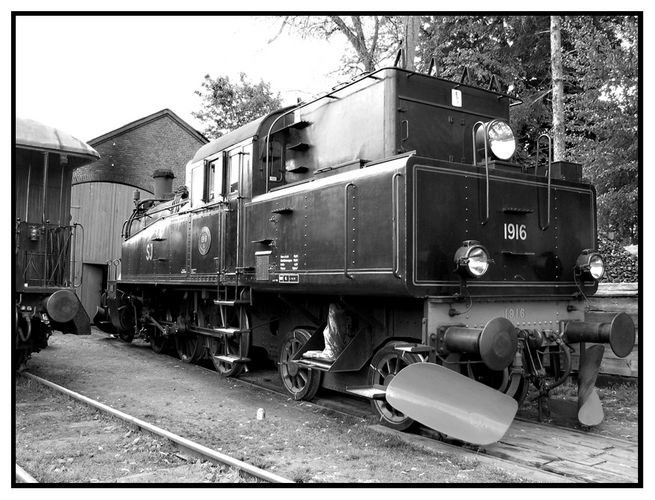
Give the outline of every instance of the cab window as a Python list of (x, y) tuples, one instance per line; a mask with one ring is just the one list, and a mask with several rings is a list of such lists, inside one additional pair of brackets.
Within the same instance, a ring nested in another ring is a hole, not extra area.
[(277, 141), (273, 141), (270, 143), (269, 158), (268, 157), (269, 165), (269, 184), (272, 188), (284, 183), (283, 153), (282, 144)]
[(240, 149), (230, 151), (228, 158), (228, 167), (227, 169), (229, 177), (229, 192), (232, 193), (238, 191), (239, 187), (239, 165)]
[(207, 202), (212, 202), (221, 198), (223, 194), (223, 179), (222, 156), (220, 158), (207, 162), (205, 168), (204, 196), (203, 199)]

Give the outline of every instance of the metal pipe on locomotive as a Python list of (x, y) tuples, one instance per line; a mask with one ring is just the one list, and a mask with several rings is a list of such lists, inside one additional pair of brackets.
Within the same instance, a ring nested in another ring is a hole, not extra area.
[(581, 178), (581, 165), (551, 160), (550, 141), (538, 164), (527, 168), (511, 161), (517, 143), (508, 122), (510, 105), (520, 102), (510, 95), (395, 68), (372, 72), (311, 102), (276, 111), (203, 146), (186, 166), (188, 193), (157, 193), (154, 200), (140, 201), (126, 225), (117, 278), (109, 283), (107, 306), (113, 324), (126, 341), (141, 334), (158, 350), (173, 339), (182, 360), (193, 361), (207, 355), (223, 375), (237, 376), (254, 356), (266, 355), (277, 363), (284, 388), (296, 399), (311, 399), (320, 386), (367, 397), (384, 424), (404, 430), (417, 420), (454, 437), (483, 445), (501, 438), (532, 382), (543, 397), (572, 373), (571, 343), (582, 343), (580, 418), (587, 424), (599, 423), (603, 413), (593, 388), (600, 361), (597, 348), (584, 360), (584, 342), (608, 343), (618, 356), (628, 355), (634, 343), (634, 324), (623, 314), (607, 325), (584, 322), (585, 297), (594, 293), (605, 269), (596, 247), (595, 190)]
[(65, 333), (90, 334), (90, 320), (75, 292), (81, 278), (76, 280), (74, 266), (70, 259), (80, 253), (83, 242), (83, 230), (79, 224), (70, 224), (70, 207), (72, 174), (74, 169), (98, 159), (98, 153), (88, 145), (65, 132), (32, 120), (17, 118), (13, 161), (15, 204), (13, 208), (15, 227), (14, 239), (15, 247), (14, 292), (15, 307), (14, 330), (14, 355), (17, 369), (22, 367), (32, 353), (45, 348), (53, 328)]

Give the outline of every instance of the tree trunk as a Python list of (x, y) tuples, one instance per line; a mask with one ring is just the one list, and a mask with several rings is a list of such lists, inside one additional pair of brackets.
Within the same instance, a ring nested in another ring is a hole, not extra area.
[(404, 16), (403, 22), (404, 28), (403, 55), (403, 68), (412, 71), (416, 70), (414, 62), (418, 40), (418, 36), (419, 18), (415, 16)]
[(551, 63), (552, 85), (552, 104), (553, 126), (552, 130), (553, 142), (553, 161), (560, 161), (564, 159), (565, 149), (564, 105), (563, 78), (563, 74), (561, 48), (561, 20), (559, 16), (551, 16)]

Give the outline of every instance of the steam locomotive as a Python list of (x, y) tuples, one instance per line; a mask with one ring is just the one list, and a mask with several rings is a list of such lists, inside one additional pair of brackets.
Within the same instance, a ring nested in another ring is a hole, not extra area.
[(76, 224), (71, 225), (70, 205), (72, 173), (74, 169), (98, 159), (98, 153), (88, 145), (65, 132), (32, 120), (16, 118), (15, 147), (13, 155), (15, 232), (14, 236), (15, 248), (14, 295), (15, 300), (14, 349), (16, 368), (22, 367), (31, 354), (45, 348), (53, 328), (65, 333), (90, 334), (90, 320), (75, 293), (75, 278), (71, 258), (82, 248), (81, 227)]
[(407, 430), (416, 420), (458, 439), (483, 444), (501, 438), (532, 383), (544, 397), (572, 373), (572, 343), (581, 343), (579, 418), (589, 426), (604, 418), (594, 385), (606, 343), (619, 356), (628, 356), (634, 344), (634, 324), (624, 313), (609, 323), (584, 322), (585, 297), (594, 294), (605, 269), (596, 247), (595, 190), (582, 179), (581, 164), (552, 161), (549, 136), (540, 137), (536, 163), (528, 168), (512, 161), (517, 143), (508, 122), (510, 106), (521, 102), (508, 94), (395, 68), (384, 68), (336, 88), (313, 101), (275, 111), (200, 148), (186, 167), (187, 190), (171, 193), (170, 175), (159, 171), (155, 199), (140, 200), (123, 229), (122, 259), (113, 263), (106, 304), (112, 324), (126, 342), (141, 335), (158, 351), (173, 341), (182, 360), (191, 362), (207, 356), (223, 376), (238, 376), (251, 360), (265, 355), (277, 363), (283, 387), (296, 399), (312, 399), (320, 386), (368, 398), (383, 424)]

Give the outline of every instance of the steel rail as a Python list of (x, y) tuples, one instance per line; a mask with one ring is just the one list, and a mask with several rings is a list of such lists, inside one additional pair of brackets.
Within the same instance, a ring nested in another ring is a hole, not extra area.
[(149, 423), (127, 414), (80, 394), (27, 372), (22, 374), (30, 379), (42, 384), (102, 411), (140, 428), (167, 439), (179, 445), (203, 456), (219, 462), (239, 469), (253, 476), (271, 483), (294, 483), (294, 481), (264, 470), (221, 453), (177, 435)]
[(16, 482), (25, 483), (40, 483), (36, 479), (27, 472), (20, 466), (17, 464), (15, 464), (15, 474)]

